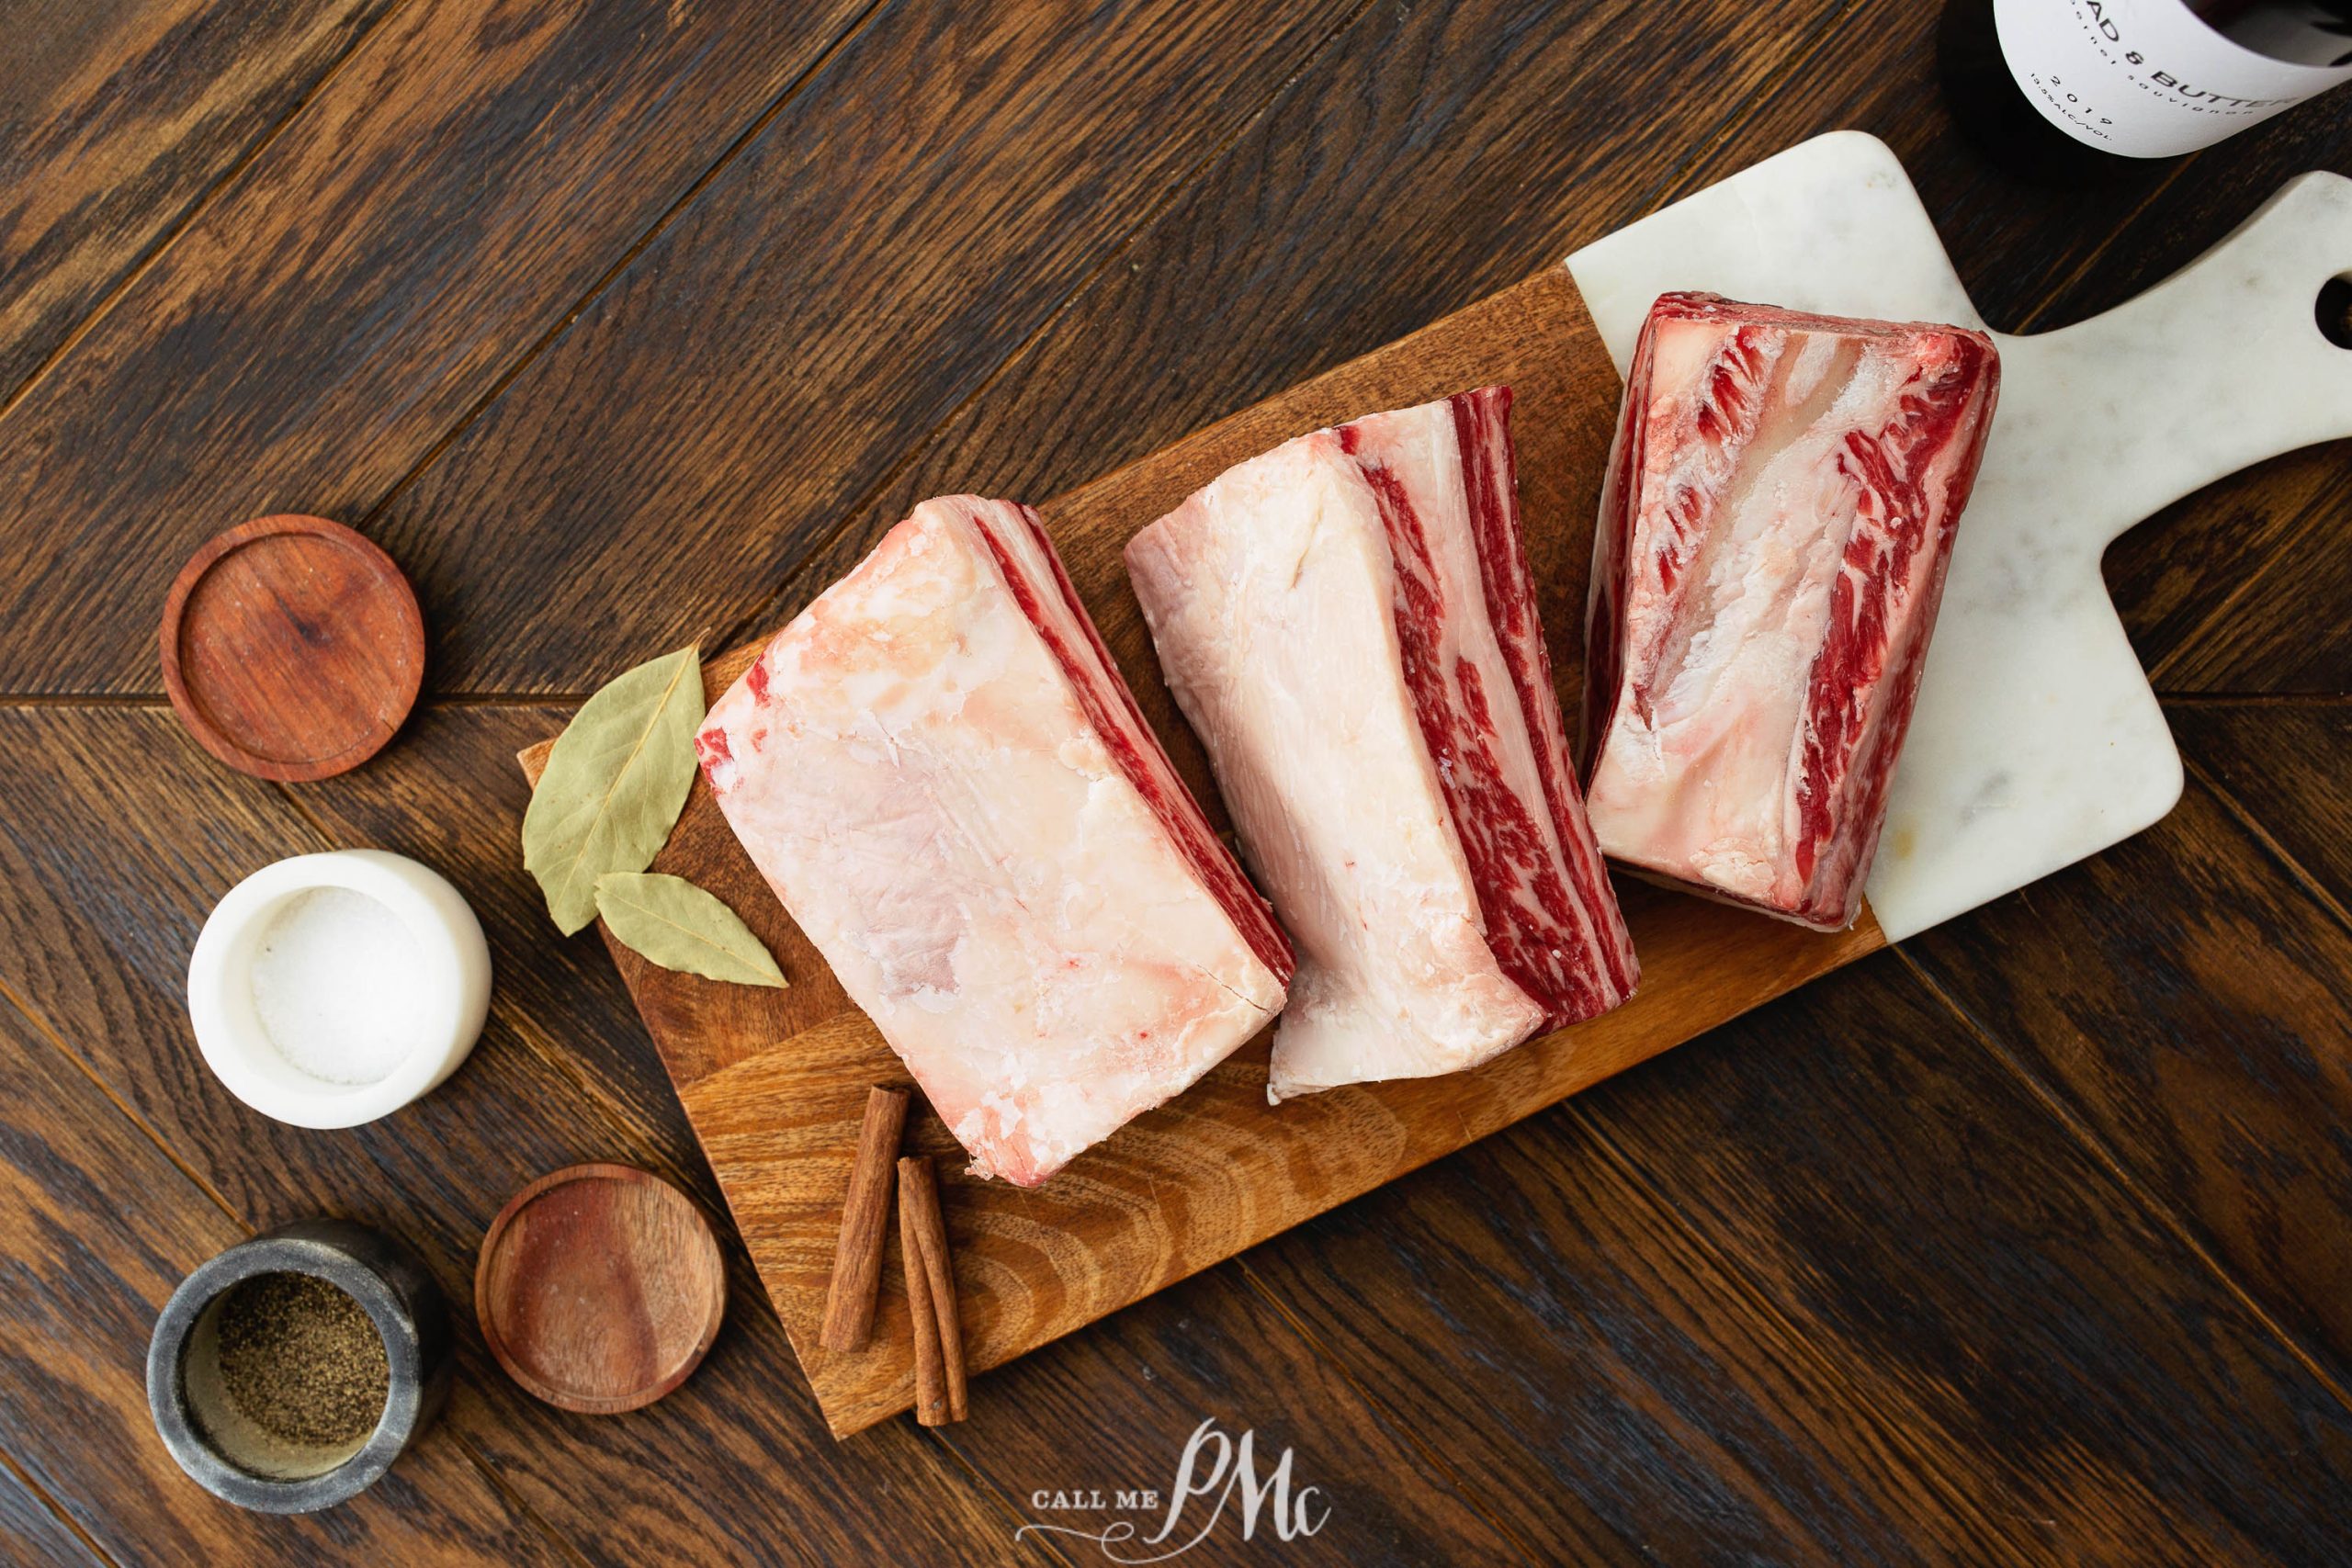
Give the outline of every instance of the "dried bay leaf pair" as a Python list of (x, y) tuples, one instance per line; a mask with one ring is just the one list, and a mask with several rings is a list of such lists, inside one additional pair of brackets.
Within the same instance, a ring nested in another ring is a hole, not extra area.
[(628, 671), (591, 696), (555, 742), (523, 820), (524, 863), (540, 885), (551, 918), (565, 935), (574, 934), (602, 916), (615, 937), (656, 964), (725, 982), (777, 987), (787, 983), (763, 944), (723, 902), (681, 878), (646, 872), (670, 835), (689, 795), (696, 767), (693, 739), (706, 711), (698, 649), (690, 647)]

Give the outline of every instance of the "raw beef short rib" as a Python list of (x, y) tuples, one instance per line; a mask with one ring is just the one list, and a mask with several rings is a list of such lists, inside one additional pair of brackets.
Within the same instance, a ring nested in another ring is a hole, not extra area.
[(1953, 538), (1991, 424), (1998, 384), (1997, 351), (1985, 334), (1959, 327), (1833, 319), (1693, 294), (1666, 294), (1655, 304), (1637, 342), (1600, 506), (1590, 588), (1583, 746), (1590, 817), (1604, 852), (1625, 865), (1822, 930), (1844, 929), (1856, 919), (1932, 628)]
[(1270, 1094), (1278, 1100), (1350, 1083), (1440, 1074), (1478, 1065), (1542, 1030), (1589, 1019), (1625, 999), (1637, 978), (1633, 952), (1577, 792), (1520, 529), (1506, 389), (1491, 388), (1313, 433), (1231, 469), (1130, 541), (1125, 559), (1172, 691), (1208, 750), (1247, 857), (1298, 947), (1299, 969), (1276, 1034)]
[(908, 1066), (981, 1173), (1034, 1186), (1137, 1114), (1177, 1094), (1264, 1026), (1281, 1008), (1293, 960), (1285, 939), (1169, 764), (1030, 510), (1006, 502), (952, 496), (922, 503), (860, 565), (786, 626), (710, 712), (697, 739), (701, 762), (731, 829), (792, 915)]

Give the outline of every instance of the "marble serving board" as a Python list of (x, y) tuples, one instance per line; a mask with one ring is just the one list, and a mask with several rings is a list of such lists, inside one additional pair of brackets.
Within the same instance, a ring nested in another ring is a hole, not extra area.
[[(1208, 428), (1040, 508), (1076, 586), (1180, 771), (1220, 825), (1222, 810), (1200, 750), (1167, 694), (1119, 558), (1125, 540), (1225, 468), (1317, 425), (1492, 381), (1513, 385), (1522, 512), (1560, 691), (1570, 712), (1579, 697), (1582, 608), (1594, 515), (1622, 386), (1618, 370), (1642, 312), (1665, 287), (1706, 287), (1808, 306), (1976, 321), (1897, 164), (1875, 141), (1843, 135), (1811, 142), (1581, 252), (1571, 261)], [(1851, 931), (1827, 935), (1620, 878), (1644, 976), (1635, 999), (1599, 1021), (1534, 1040), (1480, 1069), (1442, 1078), (1352, 1087), (1269, 1108), (1262, 1038), (1035, 1190), (968, 1179), (952, 1136), (927, 1110), (910, 1121), (909, 1149), (939, 1156), (967, 1349), (976, 1371), (1005, 1362), (1883, 946), (1871, 913)], [(908, 1408), (913, 1396), (909, 1320), (894, 1247), (871, 1348), (843, 1355), (817, 1343), (833, 1247), (867, 1086), (908, 1082), (904, 1069), (761, 881), (700, 781), (655, 868), (688, 877), (730, 903), (771, 948), (793, 982), (786, 992), (712, 985), (612, 949), (832, 1430), (844, 1437)], [(2026, 436), (1995, 444), (1963, 539), (1985, 502), (2022, 513), (2052, 452)], [(2067, 360), (2032, 361), (2066, 335), (2022, 340), (2003, 414), (2065, 400)], [(2278, 423), (2208, 457), (2201, 477), (2332, 431)], [(2125, 523), (2103, 497), (2137, 495), (2150, 510), (2192, 479), (2180, 471), (2169, 481), (2079, 486), (2109, 532)], [(2006, 714), (1973, 739), (1938, 740), (1971, 759), (1999, 755), (2017, 724)], [(1840, 256), (1857, 269), (1847, 292), (1824, 294), (1805, 270)], [(2127, 451), (2136, 437), (2122, 411), (2080, 435)], [(749, 648), (712, 659), (706, 671), (713, 696), (750, 661)], [(1902, 275), (1875, 292), (1860, 264), (1873, 256)], [(2296, 210), (2341, 193), (2299, 185)], [(2071, 374), (2097, 377), (2087, 337)], [(1974, 901), (1973, 883), (1940, 900), (1953, 909)], [(544, 746), (522, 758), (535, 779)], [(1940, 721), (1964, 722), (1948, 699)]]
[[(2098, 318), (2028, 337), (1996, 333), (2004, 380), (1980, 479), (1958, 532), (1950, 576), (1867, 897), (1890, 941), (1898, 941), (2081, 859), (2154, 823), (2178, 800), (2183, 773), (2169, 730), (2100, 578), (2099, 558), (2115, 536), (2175, 501), (2255, 461), (2352, 433), (2352, 355), (2319, 333), (2315, 299), (2329, 279), (2352, 272), (2352, 179), (2318, 172), (2290, 181), (2233, 234), (2162, 285)], [(1621, 374), (1650, 302), (1666, 290), (1698, 289), (1818, 312), (1984, 326), (1898, 159), (1879, 140), (1842, 131), (1804, 142), (1576, 253), (1566, 263)]]

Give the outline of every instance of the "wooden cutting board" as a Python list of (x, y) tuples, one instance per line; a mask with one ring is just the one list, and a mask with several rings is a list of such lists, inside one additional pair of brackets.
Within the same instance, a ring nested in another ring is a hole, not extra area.
[[(1602, 1019), (1532, 1042), (1470, 1074), (1330, 1091), (1269, 1108), (1265, 1036), (1035, 1190), (963, 1178), (960, 1147), (928, 1110), (910, 1119), (908, 1150), (939, 1156), (968, 1357), (975, 1371), (994, 1367), (1545, 1107), (1884, 944), (1871, 915), (1849, 933), (1827, 935), (1619, 878), (1644, 975), (1636, 998)], [(728, 987), (657, 968), (608, 941), (835, 1436), (848, 1436), (912, 1405), (912, 1339), (895, 1246), (870, 1348), (854, 1355), (826, 1351), (817, 1338), (859, 1119), (870, 1084), (908, 1085), (910, 1076), (768, 891), (699, 780), (656, 869), (686, 877), (729, 902), (768, 943), (792, 982), (786, 992)], [(1226, 824), (1202, 753), (1165, 689), (1119, 554), (1127, 539), (1229, 465), (1316, 427), (1490, 382), (1512, 385), (1522, 513), (1566, 714), (1577, 713), (1590, 532), (1622, 383), (1566, 269), (1551, 270), (1101, 479), (1040, 509), (1075, 583), (1174, 761), (1222, 830)], [(744, 648), (709, 662), (705, 676), (715, 699), (757, 652)], [(545, 746), (521, 759), (536, 782)]]

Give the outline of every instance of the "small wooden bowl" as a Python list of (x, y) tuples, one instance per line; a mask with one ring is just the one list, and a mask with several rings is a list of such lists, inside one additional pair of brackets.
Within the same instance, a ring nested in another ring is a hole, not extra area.
[(161, 630), (161, 670), (173, 706), (199, 744), (229, 766), (265, 779), (299, 783), (329, 777), (358, 766), (389, 741), (411, 711), (421, 686), (425, 646), (422, 615), (413, 588), (390, 557), (363, 535), (328, 519), (285, 513), (247, 523), (209, 540), (185, 565), (169, 592)]
[(716, 1236), (700, 1206), (673, 1185), (639, 1168), (610, 1164), (586, 1164), (555, 1171), (523, 1189), (501, 1210), (483, 1240), (475, 1280), (475, 1308), (486, 1343), (504, 1371), (529, 1393), (561, 1409), (588, 1414), (615, 1414), (641, 1407), (673, 1391), (698, 1366), (718, 1332), (726, 1304), (725, 1265)]

